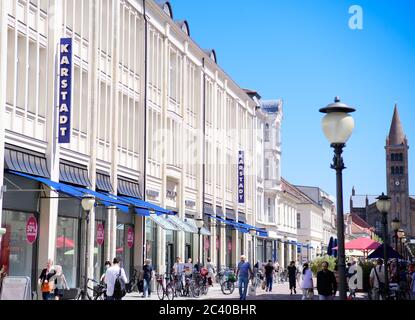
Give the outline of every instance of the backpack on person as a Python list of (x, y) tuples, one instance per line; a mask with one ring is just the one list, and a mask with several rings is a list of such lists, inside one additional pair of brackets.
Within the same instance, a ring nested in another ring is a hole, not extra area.
[(116, 280), (115, 280), (113, 297), (116, 299), (120, 299), (126, 295), (126, 285), (124, 280), (122, 276), (121, 275), (121, 269), (122, 271), (121, 267), (119, 273), (117, 276)]

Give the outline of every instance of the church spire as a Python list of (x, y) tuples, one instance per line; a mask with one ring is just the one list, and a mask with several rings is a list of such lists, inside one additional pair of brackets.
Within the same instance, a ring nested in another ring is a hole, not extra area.
[(398, 112), (397, 104), (395, 104), (394, 112), (392, 121), (389, 134), (389, 145), (400, 145), (405, 143), (405, 136)]

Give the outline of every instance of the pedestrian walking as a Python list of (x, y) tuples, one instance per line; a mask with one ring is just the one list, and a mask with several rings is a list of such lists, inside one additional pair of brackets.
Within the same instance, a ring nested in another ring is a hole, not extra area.
[(314, 288), (313, 283), (312, 272), (309, 268), (308, 262), (303, 265), (302, 276), (302, 282), (301, 286), (303, 293), (302, 301), (303, 300), (312, 300), (314, 296)]
[[(118, 258), (113, 258), (113, 265), (109, 268), (107, 270), (105, 274), (105, 282), (107, 286), (107, 290), (106, 292), (107, 296), (107, 300), (122, 300), (123, 292), (119, 292), (119, 290), (116, 286), (116, 282), (120, 282), (126, 283), (128, 282), (124, 269), (120, 267), (120, 262)], [(121, 283), (121, 290), (123, 290)]]
[(386, 292), (385, 281), (385, 267), (383, 264), (383, 260), (379, 258), (378, 260), (377, 258), (377, 265), (372, 268), (369, 278), (370, 285), (372, 293), (372, 300), (379, 300), (382, 295), (383, 297)]
[(153, 273), (153, 268), (151, 264), (151, 260), (150, 259), (146, 259), (143, 268), (143, 293), (142, 297), (144, 298), (151, 297), (151, 281)]
[(297, 293), (296, 290), (296, 281), (297, 269), (294, 261), (291, 261), (289, 266), (287, 267), (289, 279), (289, 283), (290, 295), (292, 295), (294, 290), (295, 295)]
[(211, 286), (213, 286), (213, 280), (215, 273), (215, 269), (214, 265), (211, 261), (211, 259), (212, 258), (208, 257), (206, 267), (208, 271), (208, 277), (207, 275), (208, 283)]
[(245, 255), (242, 255), (238, 264), (237, 269), (236, 276), (238, 279), (239, 290), (240, 300), (246, 300), (247, 290), (248, 289), (249, 275), (253, 276), (253, 272), (250, 264), (247, 260)]
[(42, 294), (42, 299), (45, 300), (53, 300), (54, 296), (54, 286), (53, 281), (49, 280), (54, 276), (56, 272), (53, 267), (53, 261), (52, 259), (48, 259), (46, 266), (42, 271), (39, 277), (38, 282), (40, 286)]
[(328, 262), (324, 261), (322, 264), (322, 270), (317, 273), (317, 289), (319, 296), (319, 300), (333, 300), (333, 299), (336, 294), (337, 288), (337, 284), (334, 273), (328, 269)]
[(269, 262), (265, 265), (264, 269), (265, 269), (266, 287), (266, 292), (272, 292), (272, 288), (274, 272), (275, 269), (271, 259), (267, 261)]
[(105, 274), (108, 269), (109, 268), (111, 267), (111, 263), (110, 261), (106, 261), (104, 264), (104, 272), (101, 277), (100, 280), (101, 283), (105, 283)]
[(278, 283), (280, 282), (280, 267), (278, 262), (275, 262), (274, 267), (275, 273), (274, 271), (275, 277), (275, 282)]
[(54, 292), (55, 300), (60, 300), (63, 298), (64, 294), (64, 290), (68, 290), (69, 288), (65, 277), (62, 270), (62, 266), (56, 264), (55, 269), (56, 273), (48, 280), (54, 284)]

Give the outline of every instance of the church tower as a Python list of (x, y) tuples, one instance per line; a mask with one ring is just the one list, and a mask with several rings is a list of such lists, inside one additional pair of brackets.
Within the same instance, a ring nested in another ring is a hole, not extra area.
[(387, 187), (387, 192), (391, 200), (391, 209), (388, 215), (388, 227), (391, 235), (394, 231), (390, 229), (390, 221), (396, 217), (401, 221), (401, 228), (405, 230), (407, 233), (412, 234), (411, 225), (411, 218), (408, 175), (408, 142), (403, 130), (398, 111), (397, 105), (395, 105), (394, 112), (389, 134), (386, 140), (386, 165)]

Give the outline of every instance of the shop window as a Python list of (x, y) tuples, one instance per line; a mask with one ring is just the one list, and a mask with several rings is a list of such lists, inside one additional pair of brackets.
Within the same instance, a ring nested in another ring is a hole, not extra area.
[(157, 260), (157, 227), (155, 223), (150, 219), (145, 219), (146, 227), (146, 258), (151, 260), (151, 262), (154, 268), (157, 269), (157, 264), (156, 266)]
[(77, 286), (77, 280), (79, 269), (79, 249), (80, 245), (79, 230), (79, 218), (60, 217), (59, 215), (57, 225), (56, 250), (56, 264), (61, 266), (69, 287), (73, 288)]
[(134, 234), (134, 230), (132, 225), (118, 223), (116, 230), (116, 255), (120, 260), (121, 266), (125, 269), (127, 276), (132, 272), (133, 267), (132, 262), (133, 254), (132, 250), (134, 241), (131, 242), (131, 234)]
[(37, 277), (38, 275), (32, 273), (35, 269), (36, 250), (38, 231), (34, 242), (29, 241), (26, 232), (26, 226), (29, 218), (33, 217), (37, 220), (36, 216), (30, 213), (26, 213), (15, 211), (4, 210), (2, 214), (2, 226), (6, 229), (6, 233), (1, 237), (0, 256), (0, 267), (5, 266), (5, 272), (10, 276), (23, 276), (33, 278)]

